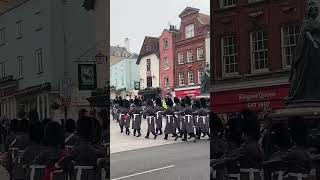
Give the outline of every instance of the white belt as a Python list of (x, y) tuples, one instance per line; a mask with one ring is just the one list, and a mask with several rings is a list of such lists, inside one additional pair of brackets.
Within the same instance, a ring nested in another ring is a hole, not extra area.
[(298, 180), (303, 180), (303, 178), (308, 178), (309, 175), (308, 174), (296, 173), (288, 173), (288, 175), (294, 177), (298, 178)]
[(34, 180), (35, 172), (36, 169), (44, 169), (47, 167), (43, 165), (32, 165), (28, 167), (31, 169), (30, 176), (30, 180)]
[(311, 177), (312, 176), (316, 176), (316, 169), (314, 168), (312, 168), (310, 172)]
[(169, 118), (174, 116), (172, 115), (167, 115), (165, 116), (170, 117), (168, 118), (170, 123), (171, 123), (171, 118)]
[(257, 169), (249, 168), (247, 169), (240, 169), (240, 172), (249, 173), (249, 180), (254, 180), (254, 173), (259, 173), (259, 175), (261, 171), (259, 170), (261, 169)]
[(188, 121), (189, 124), (190, 122), (190, 117), (192, 117), (192, 115), (184, 115), (187, 117)]
[(212, 176), (213, 178), (217, 178), (216, 177), (217, 172), (215, 168), (214, 170), (211, 166)]
[(237, 180), (240, 180), (240, 174), (238, 173), (236, 174), (228, 174), (228, 177), (233, 178), (237, 178)]
[(203, 123), (204, 125), (207, 117), (208, 116), (199, 116), (202, 118)]
[(140, 115), (141, 114), (133, 114), (134, 118), (133, 119), (135, 122), (136, 117)]
[(147, 116), (148, 121), (149, 119), (149, 124), (151, 124), (151, 120), (156, 117), (152, 116)]
[(64, 171), (62, 170), (53, 170), (55, 171), (51, 172), (50, 176), (51, 178), (50, 179), (52, 180), (53, 179), (53, 175), (56, 173), (62, 173)]
[(121, 117), (125, 114), (119, 114), (119, 118), (121, 121)]
[(196, 121), (198, 124), (199, 118), (199, 116), (196, 116)]
[(68, 152), (74, 148), (74, 146), (69, 145), (65, 145), (65, 150), (69, 151)]
[(157, 120), (159, 117), (159, 113), (161, 113), (161, 111), (159, 111), (157, 112), (156, 113)]
[(79, 170), (77, 172), (76, 180), (81, 180), (82, 170), (91, 170), (95, 168), (92, 166), (74, 166), (74, 170), (75, 169)]
[(283, 180), (284, 177), (288, 177), (288, 175), (284, 176), (285, 172), (283, 171), (275, 171), (274, 174), (278, 176), (277, 179), (278, 180)]

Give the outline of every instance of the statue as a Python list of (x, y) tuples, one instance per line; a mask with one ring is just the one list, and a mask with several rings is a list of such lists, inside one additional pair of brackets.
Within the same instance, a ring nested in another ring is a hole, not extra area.
[(320, 102), (320, 48), (319, 50), (320, 42), (320, 23), (316, 19), (318, 16), (318, 8), (317, 3), (311, 0), (308, 4), (307, 11), (307, 16), (301, 27), (300, 34), (294, 57), (292, 64), (291, 74), (289, 80), (291, 84), (290, 85), (289, 95), (287, 103), (289, 104), (302, 103), (311, 103)]
[(207, 62), (205, 69), (203, 78), (201, 80), (201, 94), (202, 94), (206, 93), (209, 89), (209, 82), (210, 78), (209, 80), (210, 74), (210, 68), (208, 63)]

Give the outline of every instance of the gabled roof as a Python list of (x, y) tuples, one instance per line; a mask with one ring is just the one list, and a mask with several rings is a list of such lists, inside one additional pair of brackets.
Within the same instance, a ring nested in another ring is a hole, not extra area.
[(118, 57), (125, 57), (127, 56), (122, 56), (123, 53), (125, 52), (125, 53), (130, 55), (130, 54), (126, 49), (125, 47), (115, 46), (110, 46), (110, 56), (118, 56), (114, 53), (119, 52), (120, 52), (121, 55)]
[(182, 18), (191, 14), (198, 13), (199, 13), (200, 9), (190, 7), (186, 7), (179, 16), (181, 18)]
[(152, 37), (146, 36), (143, 43), (137, 60), (136, 64), (139, 64), (141, 59), (142, 58), (149, 55), (153, 54), (157, 54), (155, 55), (159, 56), (159, 38), (155, 37)]
[(210, 16), (205, 14), (199, 13), (199, 17), (198, 18), (199, 22), (203, 25), (210, 25)]

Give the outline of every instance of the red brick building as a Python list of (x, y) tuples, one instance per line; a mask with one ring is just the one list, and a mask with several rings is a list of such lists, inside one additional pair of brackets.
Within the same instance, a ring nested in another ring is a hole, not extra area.
[(213, 14), (211, 21), (213, 25), (212, 47), (213, 61), (211, 64), (213, 83), (211, 87), (211, 103), (212, 111), (226, 115), (232, 112), (238, 112), (244, 108), (248, 108), (259, 111), (268, 106), (274, 109), (285, 108), (285, 100), (288, 94), (290, 68), (291, 62), (299, 34), (301, 23), (305, 15), (305, 2), (302, 0), (287, 0), (283, 1), (275, 0), (220, 0), (212, 2), (211, 14)]
[(170, 28), (163, 31), (159, 39), (159, 43), (160, 61), (159, 63), (160, 67), (159, 69), (160, 73), (160, 79), (159, 77), (160, 83), (161, 95), (163, 97), (167, 95), (172, 95), (174, 91), (174, 85), (175, 81), (174, 74), (175, 70), (174, 55), (175, 50), (174, 47), (175, 42), (178, 31), (176, 29), (173, 25), (170, 25)]
[(188, 7), (178, 16), (181, 18), (181, 22), (179, 32), (177, 36), (177, 40), (175, 46), (175, 96), (179, 97), (190, 96), (198, 96), (200, 93), (200, 83), (205, 67), (206, 62), (205, 55), (205, 39), (207, 34), (210, 30), (210, 16), (199, 12), (199, 9)]

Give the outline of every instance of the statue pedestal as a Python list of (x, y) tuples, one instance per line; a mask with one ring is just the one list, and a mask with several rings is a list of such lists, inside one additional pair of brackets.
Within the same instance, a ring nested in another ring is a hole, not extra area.
[(267, 116), (273, 120), (287, 120), (291, 117), (299, 116), (302, 117), (309, 119), (320, 119), (320, 103), (301, 103), (297, 104), (291, 104), (285, 109), (283, 109), (275, 110)]

